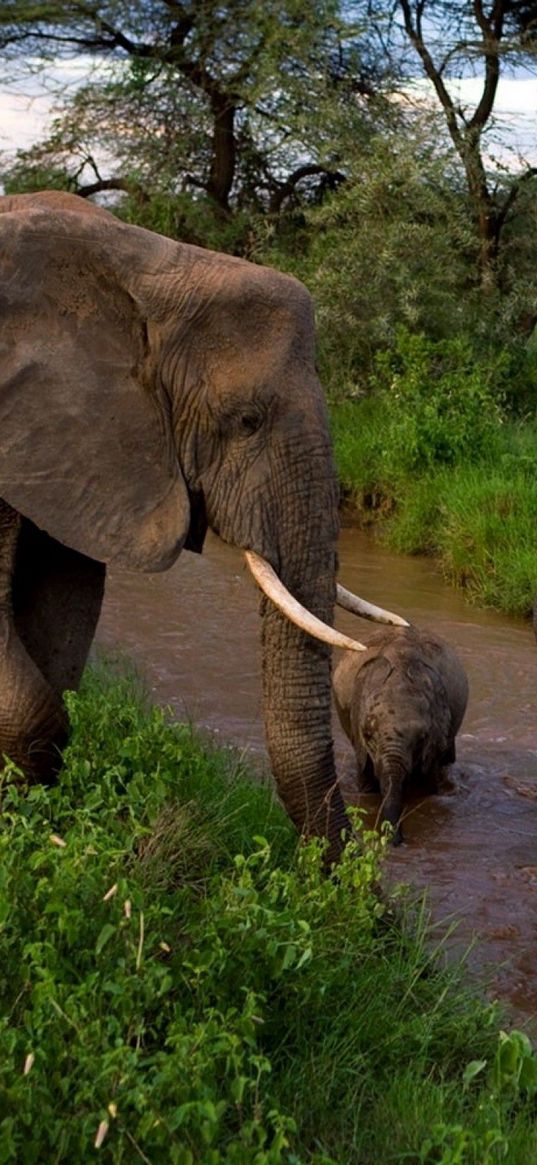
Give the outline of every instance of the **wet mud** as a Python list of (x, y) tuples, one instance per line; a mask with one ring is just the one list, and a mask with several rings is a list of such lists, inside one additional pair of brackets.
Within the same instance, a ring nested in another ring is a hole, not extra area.
[[(370, 600), (396, 610), (418, 625), (433, 628), (457, 648), (469, 675), (470, 701), (459, 739), (449, 788), (435, 796), (413, 801), (406, 806), (405, 844), (390, 854), (389, 869), (394, 878), (426, 891), (439, 938), (449, 932), (448, 947), (467, 952), (468, 966), (477, 972), (488, 993), (513, 1009), (518, 1022), (537, 1038), (537, 721), (535, 701), (537, 650), (529, 625), (468, 606), (461, 595), (446, 586), (428, 560), (398, 557), (378, 547), (359, 531), (348, 529), (342, 531), (340, 550), (340, 581)], [(240, 554), (209, 537), (203, 557), (185, 553), (173, 569), (161, 575), (110, 574), (97, 639), (107, 650), (119, 648), (134, 661), (154, 699), (250, 753), (255, 764), (266, 765), (260, 706), (260, 660), (257, 593), (244, 568)], [(335, 721), (336, 752), (345, 798), (366, 805), (370, 822), (375, 819), (379, 799), (355, 795), (352, 750)], [(336, 620), (340, 630), (365, 640), (374, 627), (341, 611)]]

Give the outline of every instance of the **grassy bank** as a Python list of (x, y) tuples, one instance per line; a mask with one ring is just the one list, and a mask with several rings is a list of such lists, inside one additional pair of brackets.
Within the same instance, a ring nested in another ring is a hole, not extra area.
[(537, 422), (511, 420), (495, 413), (488, 399), (455, 397), (449, 413), (440, 392), (432, 402), (426, 398), (427, 380), (424, 376), (422, 396), (381, 392), (368, 398), (332, 403), (331, 410), (336, 459), (344, 495), (363, 525), (373, 524), (386, 545), (405, 553), (435, 555), (448, 582), (465, 587), (472, 600), (511, 614), (529, 614), (537, 586)]
[(337, 882), (321, 876), (317, 847), (301, 847), (268, 789), (250, 782), (232, 755), (202, 748), (187, 727), (169, 725), (159, 710), (145, 710), (129, 682), (94, 674), (69, 702), (73, 733), (60, 783), (49, 790), (36, 787), (23, 797), (8, 775), (2, 788), (0, 908), (0, 1162), (35, 1163), (103, 1161), (221, 1165), (388, 1165), (402, 1161), (416, 1165), (524, 1165), (537, 1158), (537, 1133), (533, 1119), (537, 1067), (523, 1036), (499, 1037), (497, 1015), (462, 989), (457, 972), (441, 970), (426, 942), (422, 915), (409, 927), (397, 924), (375, 893), (382, 845), (369, 839), (345, 859)]

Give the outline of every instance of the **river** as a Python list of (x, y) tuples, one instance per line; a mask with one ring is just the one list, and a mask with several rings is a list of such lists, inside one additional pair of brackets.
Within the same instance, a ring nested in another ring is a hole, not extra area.
[[(405, 822), (405, 844), (390, 854), (389, 868), (395, 879), (425, 889), (440, 937), (456, 923), (449, 947), (467, 951), (468, 966), (477, 972), (489, 995), (503, 1000), (533, 1035), (537, 1035), (537, 722), (535, 711), (537, 648), (528, 624), (469, 606), (461, 594), (446, 586), (429, 560), (396, 556), (353, 529), (343, 529), (340, 546), (340, 582), (361, 595), (441, 634), (457, 648), (469, 675), (471, 701), (458, 739), (452, 791), (408, 804)], [(260, 707), (260, 659), (257, 592), (244, 568), (241, 554), (209, 535), (203, 556), (185, 553), (170, 571), (155, 576), (110, 572), (97, 641), (108, 650), (120, 648), (134, 661), (155, 701), (170, 706), (180, 719), (186, 717), (252, 754), (255, 763), (264, 763), (264, 746)], [(335, 720), (336, 756), (346, 799), (353, 801), (353, 753)], [(339, 611), (337, 627), (365, 641), (373, 626)], [(362, 799), (373, 811), (375, 798)]]

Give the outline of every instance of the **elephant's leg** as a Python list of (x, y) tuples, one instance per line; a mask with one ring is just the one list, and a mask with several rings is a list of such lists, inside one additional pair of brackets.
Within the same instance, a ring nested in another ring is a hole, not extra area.
[(17, 545), (21, 529), (21, 517), (10, 507), (0, 500), (0, 767), (5, 754), (22, 768), (30, 779), (43, 779), (58, 767), (59, 750), (65, 738), (66, 720), (61, 701), (41, 672), (22, 642), (15, 624), (12, 599)]
[(453, 782), (450, 777), (450, 765), (443, 764), (441, 759), (437, 759), (435, 763), (431, 765), (427, 771), (418, 770), (415, 775), (413, 774), (408, 783), (409, 791), (421, 795), (433, 795), (442, 793), (453, 789)]
[(458, 787), (457, 779), (450, 764), (440, 766), (438, 771), (436, 792), (443, 794), (451, 794), (457, 791)]
[(428, 796), (438, 793), (438, 781), (440, 772), (437, 761), (425, 768), (419, 762), (409, 774), (406, 781), (407, 792), (413, 796)]
[(27, 651), (55, 693), (61, 697), (65, 689), (77, 689), (85, 665), (100, 613), (105, 583), (105, 565), (62, 545), (23, 517), (17, 548), (13, 586), (13, 604), (16, 629)]

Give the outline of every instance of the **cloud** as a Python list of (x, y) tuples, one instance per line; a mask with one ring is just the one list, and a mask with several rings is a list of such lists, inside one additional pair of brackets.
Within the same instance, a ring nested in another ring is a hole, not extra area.
[[(501, 77), (499, 83), (495, 105), (495, 109), (498, 114), (517, 115), (535, 118), (537, 111), (537, 85), (535, 77)], [(463, 100), (475, 105), (481, 95), (483, 87), (483, 78), (465, 78), (456, 83)]]
[[(494, 109), (494, 125), (487, 131), (489, 144), (488, 156), (513, 169), (519, 168), (522, 160), (533, 165), (537, 165), (537, 83), (534, 76), (500, 77)], [(483, 91), (483, 77), (476, 76), (449, 80), (447, 87), (454, 100), (470, 113), (477, 106)], [(428, 105), (439, 107), (432, 83), (426, 79), (416, 79), (408, 91), (413, 97), (418, 96)]]
[(53, 99), (48, 96), (30, 97), (10, 92), (0, 92), (0, 148), (10, 151), (27, 148), (42, 137), (45, 133), (50, 122), (52, 113)]
[(0, 150), (14, 151), (21, 148), (28, 148), (45, 135), (56, 110), (62, 99), (73, 95), (80, 86), (99, 76), (111, 75), (112, 62), (102, 62), (81, 54), (75, 55), (65, 61), (48, 62), (45, 75), (38, 59), (26, 58), (25, 63), (25, 75), (18, 80), (8, 77), (7, 66), (0, 64)]
[[(27, 75), (23, 82), (9, 84), (0, 72), (0, 149), (12, 152), (20, 148), (27, 148), (44, 136), (54, 112), (58, 91), (67, 96), (96, 74), (109, 75), (112, 67), (111, 62), (98, 62), (84, 55), (76, 55), (67, 60), (47, 65), (47, 87), (43, 73), (37, 71), (32, 75)], [(489, 155), (513, 170), (518, 168), (522, 159), (537, 166), (537, 83), (535, 77), (527, 75), (500, 77), (495, 108), (495, 129), (491, 131)], [(469, 108), (475, 108), (482, 94), (483, 77), (474, 76), (449, 81), (450, 90), (460, 104)], [(437, 102), (431, 82), (425, 79), (416, 79), (408, 90), (409, 94), (437, 107)]]

